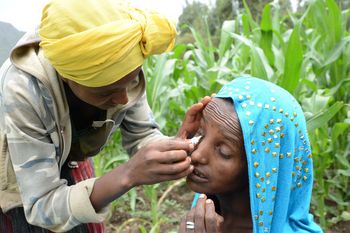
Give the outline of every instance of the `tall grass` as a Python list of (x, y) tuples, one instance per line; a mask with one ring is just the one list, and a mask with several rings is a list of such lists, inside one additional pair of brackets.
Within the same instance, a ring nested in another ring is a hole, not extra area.
[[(237, 76), (252, 75), (275, 83), (283, 87), (296, 97), (304, 110), (308, 125), (308, 129), (313, 152), (315, 179), (312, 203), (312, 209), (324, 230), (339, 221), (350, 220), (350, 195), (349, 191), (350, 175), (350, 103), (350, 57), (349, 10), (340, 8), (334, 0), (309, 0), (302, 13), (282, 15), (278, 4), (265, 5), (260, 22), (255, 20), (244, 1), (245, 9), (234, 20), (223, 22), (219, 46), (214, 46), (209, 31), (203, 36), (194, 29), (190, 28), (195, 39), (195, 43), (186, 45), (181, 44), (176, 46), (173, 52), (149, 58), (144, 67), (148, 81), (147, 90), (149, 103), (163, 131), (169, 135), (174, 135), (181, 124), (186, 109), (202, 97), (218, 91), (222, 85)], [(159, 230), (159, 226), (163, 221), (157, 199), (158, 185), (145, 187), (144, 190), (152, 207), (148, 218), (154, 233)], [(118, 157), (119, 149), (114, 149), (113, 154), (95, 159), (104, 172), (125, 158), (125, 154)], [(135, 206), (135, 193), (130, 198), (131, 206)], [(113, 148), (118, 148), (118, 140), (111, 144)]]

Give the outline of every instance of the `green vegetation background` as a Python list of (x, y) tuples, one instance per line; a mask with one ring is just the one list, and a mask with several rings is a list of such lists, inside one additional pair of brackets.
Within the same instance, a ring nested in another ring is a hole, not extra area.
[[(188, 4), (179, 20), (179, 37), (177, 45), (172, 52), (150, 58), (146, 61), (144, 68), (148, 81), (148, 101), (163, 132), (168, 135), (174, 135), (181, 124), (184, 115), (188, 107), (206, 95), (217, 92), (222, 85), (238, 76), (250, 75), (273, 82), (283, 87), (295, 96), (304, 110), (308, 124), (309, 137), (312, 145), (314, 164), (314, 188), (311, 208), (321, 226), (326, 229), (339, 222), (350, 220), (350, 194), (349, 190), (350, 176), (350, 104), (350, 68), (349, 1), (321, 0), (305, 0), (296, 13), (292, 12), (288, 1), (267, 1), (249, 0), (243, 1), (217, 0), (215, 5), (211, 8), (198, 2)], [(131, 217), (115, 228), (118, 233), (136, 221), (140, 232), (159, 232), (162, 225), (173, 222), (174, 228), (171, 232), (176, 232), (176, 226), (186, 209), (178, 213), (178, 220), (167, 215), (166, 209), (178, 210), (176, 200), (169, 199), (169, 193), (173, 192), (177, 186), (184, 186), (184, 180), (132, 189), (128, 194), (113, 203), (112, 216), (119, 209), (130, 213)], [(120, 136), (118, 133), (101, 154), (94, 159), (99, 176), (118, 164), (126, 161), (128, 157), (120, 146)], [(146, 202), (150, 208), (145, 209)]]

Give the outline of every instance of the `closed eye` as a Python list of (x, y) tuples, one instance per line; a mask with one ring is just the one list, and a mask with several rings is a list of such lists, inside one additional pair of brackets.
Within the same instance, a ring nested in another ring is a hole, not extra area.
[(230, 151), (227, 149), (225, 150), (222, 145), (218, 145), (220, 146), (216, 146), (215, 150), (216, 148), (216, 150), (219, 154), (219, 155), (225, 159), (229, 159), (233, 156), (230, 155), (232, 154), (231, 151)]

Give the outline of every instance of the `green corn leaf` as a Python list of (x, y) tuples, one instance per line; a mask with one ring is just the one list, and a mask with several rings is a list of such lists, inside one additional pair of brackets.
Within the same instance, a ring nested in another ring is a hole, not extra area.
[(264, 8), (262, 16), (261, 25), (261, 33), (260, 46), (263, 50), (265, 54), (268, 59), (270, 65), (274, 66), (274, 55), (272, 49), (273, 33), (272, 26), (272, 22), (270, 14), (270, 10), (271, 8), (270, 4), (266, 4)]
[(332, 105), (332, 106), (325, 110), (315, 115), (309, 119), (308, 118), (307, 125), (308, 123), (307, 127), (309, 132), (313, 132), (316, 129), (324, 126), (327, 125), (328, 121), (334, 117), (336, 113), (340, 112), (339, 111), (343, 106), (344, 105), (343, 102), (337, 102)]
[(349, 128), (350, 124), (341, 122), (338, 122), (340, 123), (336, 123), (333, 127), (332, 132), (332, 141), (335, 142), (340, 135), (341, 135)]
[(261, 48), (260, 48), (254, 44), (254, 42), (247, 38), (243, 36), (234, 33), (230, 33), (232, 37), (238, 40), (250, 48), (251, 64), (251, 75), (257, 77), (267, 80), (269, 80), (273, 73), (273, 71), (269, 64), (268, 65), (268, 60), (263, 52)]
[(220, 57), (223, 57), (225, 52), (229, 50), (232, 45), (233, 41), (233, 39), (230, 35), (229, 33), (233, 33), (235, 29), (235, 20), (227, 20), (226, 22), (225, 20), (222, 26), (220, 41), (219, 48), (219, 53)]
[(161, 224), (157, 223), (152, 227), (152, 228), (149, 233), (159, 233), (159, 225)]
[(177, 44), (173, 50), (173, 54), (172, 58), (179, 59), (181, 58), (182, 54), (186, 51), (187, 47), (186, 45), (182, 44), (178, 44), (178, 46)]
[(350, 169), (350, 164), (348, 160), (346, 159), (344, 155), (336, 154), (335, 153), (335, 157), (336, 157), (338, 162), (340, 162), (340, 164), (346, 168)]
[(283, 77), (279, 84), (284, 88), (290, 92), (292, 94), (294, 94), (294, 92), (299, 82), (301, 71), (303, 59), (303, 53), (301, 41), (300, 36), (300, 26), (301, 25), (297, 24), (294, 29), (289, 39), (287, 47), (287, 51), (285, 55), (285, 68)]
[(342, 38), (336, 45), (328, 54), (325, 55), (326, 59), (322, 65), (322, 66), (326, 66), (334, 62), (335, 61), (343, 54), (345, 46), (347, 46), (350, 41), (350, 36), (349, 36)]
[(347, 176), (345, 177), (350, 177), (350, 169), (346, 169), (348, 170), (339, 170), (336, 172), (340, 175)]
[(329, 13), (328, 18), (326, 22), (327, 22), (328, 30), (328, 34), (329, 32), (331, 33), (327, 35), (332, 38), (333, 38), (333, 43), (335, 43), (340, 40), (342, 33), (341, 11), (334, 0), (326, 0), (326, 1), (328, 8)]
[(268, 80), (268, 76), (264, 66), (264, 64), (256, 49), (252, 49), (251, 62), (251, 72), (252, 76), (261, 78), (265, 80)]
[(345, 221), (350, 221), (350, 212), (348, 211), (343, 211), (341, 215), (341, 218)]
[(243, 3), (246, 13), (249, 24), (252, 30), (253, 31), (258, 28), (258, 26), (256, 22), (255, 22), (253, 18), (250, 10), (248, 5), (247, 4), (245, 0), (243, 0)]
[(116, 157), (114, 157), (108, 160), (104, 167), (104, 170), (109, 169), (115, 166), (115, 164), (120, 164), (126, 162), (128, 159), (128, 157), (125, 153), (123, 156), (119, 155)]
[(133, 213), (135, 213), (136, 207), (137, 194), (136, 189), (132, 188), (134, 189), (131, 189), (128, 193), (129, 198), (129, 202), (130, 208)]
[(141, 233), (147, 233), (147, 231), (145, 227), (143, 226), (139, 226), (139, 229)]
[(302, 79), (301, 82), (301, 83), (305, 85), (309, 88), (314, 92), (317, 92), (317, 88), (318, 88), (316, 84), (315, 83), (311, 81), (306, 79)]
[(212, 43), (212, 38), (210, 32), (208, 22), (206, 17), (205, 20), (205, 26), (207, 38), (206, 37), (207, 43), (206, 47), (207, 49), (207, 54), (206, 52), (209, 67), (212, 67), (215, 63), (215, 59), (214, 52), (215, 54), (215, 49)]

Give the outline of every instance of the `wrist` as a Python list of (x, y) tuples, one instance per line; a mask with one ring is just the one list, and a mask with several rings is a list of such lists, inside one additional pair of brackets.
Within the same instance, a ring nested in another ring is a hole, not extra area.
[(126, 189), (131, 189), (136, 186), (137, 186), (136, 180), (134, 178), (133, 172), (130, 170), (132, 170), (129, 165), (129, 162), (127, 162), (119, 166), (122, 167), (123, 172), (119, 173), (118, 171), (119, 174), (116, 174), (120, 177), (121, 175), (120, 181), (122, 186)]

